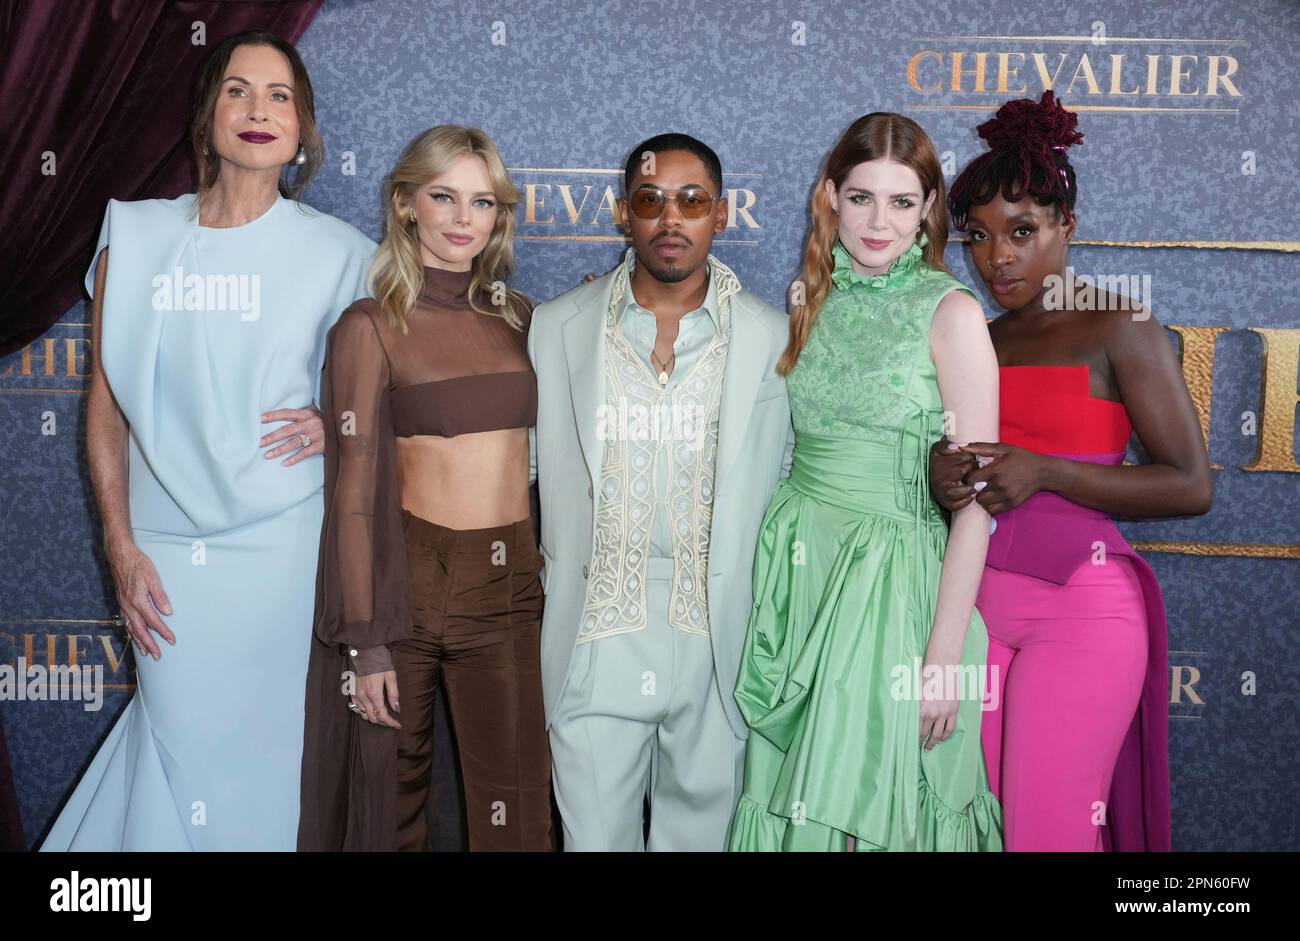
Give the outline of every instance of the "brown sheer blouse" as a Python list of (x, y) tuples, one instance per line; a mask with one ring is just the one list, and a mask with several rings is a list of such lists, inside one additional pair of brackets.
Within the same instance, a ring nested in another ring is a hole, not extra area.
[[(431, 434), (442, 437), (535, 425), (537, 403), (535, 378), (525, 347), (531, 307), (517, 309), (525, 331), (516, 330), (502, 317), (473, 310), (466, 295), (471, 274), (426, 267), (423, 289), (410, 316), (408, 334), (390, 325), (374, 299), (359, 300), (345, 311), (330, 332), (322, 383), (321, 408), (325, 421), (325, 511), (318, 564), (314, 634), (308, 675), (299, 844), (301, 850), (392, 849), (395, 839), (396, 731), (369, 723), (351, 714), (343, 687), (350, 677), (388, 669), (388, 648), (411, 635), (411, 618), (395, 438)], [(478, 307), (492, 311), (489, 296), (480, 295)]]

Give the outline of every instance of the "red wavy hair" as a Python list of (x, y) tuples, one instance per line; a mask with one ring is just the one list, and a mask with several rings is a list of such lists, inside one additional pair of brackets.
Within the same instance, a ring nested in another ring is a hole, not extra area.
[(854, 167), (861, 163), (878, 159), (889, 159), (908, 166), (916, 173), (927, 199), (932, 191), (937, 194), (919, 230), (929, 239), (923, 250), (924, 261), (939, 270), (948, 270), (943, 260), (948, 234), (948, 217), (943, 174), (934, 145), (924, 130), (913, 120), (897, 113), (875, 112), (857, 119), (846, 129), (828, 155), (813, 194), (811, 214), (812, 222), (799, 278), (792, 287), (803, 285), (802, 302), (790, 304), (789, 342), (776, 368), (780, 375), (788, 375), (794, 368), (819, 312), (831, 290), (831, 274), (834, 268), (832, 249), (838, 237), (838, 219), (825, 188), (826, 179), (832, 180), (838, 192)]

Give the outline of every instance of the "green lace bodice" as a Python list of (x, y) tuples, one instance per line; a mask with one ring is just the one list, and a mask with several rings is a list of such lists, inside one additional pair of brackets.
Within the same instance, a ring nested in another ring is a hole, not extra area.
[(848, 251), (837, 241), (834, 247), (833, 286), (787, 383), (795, 432), (895, 445), (904, 430), (916, 432), (923, 413), (927, 443), (942, 434), (942, 407), (929, 342), (930, 323), (940, 299), (955, 288), (976, 296), (956, 278), (927, 264), (922, 257), (923, 240), (897, 259), (886, 274), (872, 277), (854, 272)]

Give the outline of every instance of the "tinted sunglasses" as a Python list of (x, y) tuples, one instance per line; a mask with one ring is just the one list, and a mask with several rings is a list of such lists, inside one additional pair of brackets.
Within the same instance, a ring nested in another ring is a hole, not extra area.
[(656, 219), (661, 215), (670, 200), (675, 200), (680, 214), (687, 219), (698, 219), (708, 216), (712, 211), (716, 197), (700, 187), (688, 187), (675, 193), (669, 194), (657, 188), (639, 188), (630, 195), (629, 202), (631, 210), (637, 217), (644, 219)]

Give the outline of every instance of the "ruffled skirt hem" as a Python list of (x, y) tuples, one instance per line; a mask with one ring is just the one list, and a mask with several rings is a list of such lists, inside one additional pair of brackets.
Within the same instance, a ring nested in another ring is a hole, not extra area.
[(925, 780), (921, 778), (918, 787), (914, 826), (907, 826), (897, 820), (890, 820), (886, 831), (894, 836), (883, 845), (849, 829), (804, 817), (799, 821), (772, 813), (767, 806), (743, 794), (737, 806), (730, 839), (730, 850), (734, 852), (844, 851), (850, 835), (857, 839), (857, 851), (972, 852), (999, 852), (1003, 850), (1001, 808), (991, 791), (981, 791), (963, 811), (953, 810), (937, 797)]

